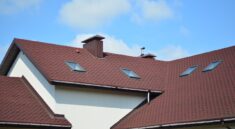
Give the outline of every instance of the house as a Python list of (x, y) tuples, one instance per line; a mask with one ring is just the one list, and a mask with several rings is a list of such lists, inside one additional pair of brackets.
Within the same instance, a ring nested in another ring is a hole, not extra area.
[(173, 128), (180, 129), (235, 129), (235, 46), (222, 49), (172, 61), (165, 61), (155, 60), (153, 54), (142, 55), (139, 57), (135, 57), (103, 52), (103, 41), (104, 37), (97, 35), (83, 41), (83, 48), (78, 48), (51, 44), (21, 39), (14, 39), (1, 65), (0, 72), (0, 129), (4, 128), (15, 129), (22, 128), (29, 129), (33, 128), (90, 129), (152, 129), (165, 128), (169, 129)]

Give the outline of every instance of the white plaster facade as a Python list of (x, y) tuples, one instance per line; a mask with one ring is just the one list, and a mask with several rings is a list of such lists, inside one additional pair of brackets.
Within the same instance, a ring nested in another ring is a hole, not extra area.
[(145, 99), (145, 95), (135, 94), (129, 94), (126, 92), (109, 91), (105, 90), (97, 89), (79, 88), (75, 87), (75, 88), (65, 86), (61, 87), (57, 86), (56, 88), (56, 92), (55, 96), (57, 105), (56, 104), (56, 109), (58, 113), (66, 114), (66, 118), (73, 124), (74, 129), (108, 129), (119, 120), (122, 118)]
[(26, 56), (23, 52), (20, 52), (17, 57), (9, 72), (8, 71), (8, 76), (15, 77), (19, 77), (24, 76), (49, 106), (54, 112), (60, 114), (64, 114), (67, 119), (72, 123), (72, 129), (108, 129), (119, 120), (131, 111), (143, 101), (147, 97), (143, 94), (140, 94), (117, 91), (113, 91), (102, 89), (81, 88), (77, 87), (59, 86), (55, 86), (50, 84)]

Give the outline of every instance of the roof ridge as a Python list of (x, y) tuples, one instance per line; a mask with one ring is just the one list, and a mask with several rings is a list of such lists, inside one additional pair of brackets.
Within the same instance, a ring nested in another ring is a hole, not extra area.
[[(56, 43), (42, 42), (43, 41), (31, 40), (18, 38), (14, 38), (13, 42), (18, 40), (21, 41), (26, 41), (35, 43), (40, 44), (44, 44), (56, 46), (61, 47), (65, 47), (69, 48), (80, 49), (84, 50), (84, 48), (77, 47), (73, 46), (64, 45)], [(199, 56), (210, 53), (223, 50), (225, 49), (229, 49), (235, 47), (235, 45), (227, 47), (225, 47), (220, 49), (216, 49), (202, 53), (197, 54), (181, 58), (168, 61), (160, 60), (156, 59), (152, 61), (168, 62), (171, 62), (180, 60), (190, 58), (192, 57)], [(115, 53), (108, 52), (104, 52), (104, 53), (109, 54), (121, 56), (124, 56), (132, 58), (139, 58), (138, 56), (134, 57), (136, 56), (132, 56), (123, 54)]]
[(161, 60), (155, 59), (156, 60), (151, 60), (144, 58), (142, 58), (138, 56), (134, 56), (122, 54), (117, 53), (105, 52), (103, 53), (117, 56), (124, 56), (130, 58), (134, 58), (142, 60), (150, 61), (157, 62), (170, 62), (168, 61)]
[(24, 41), (37, 44), (42, 44), (55, 46), (62, 47), (75, 48), (75, 49), (79, 48), (80, 49), (84, 49), (82, 48), (72, 46), (64, 45), (57, 43), (48, 42), (33, 40), (24, 39), (18, 38), (14, 38), (13, 43), (14, 41), (17, 45), (17, 41)]
[[(17, 45), (17, 41), (23, 41), (39, 44), (43, 44), (55, 46), (62, 47), (64, 47), (76, 49), (80, 49), (84, 50), (86, 49), (78, 47), (65, 45), (55, 43), (41, 42), (43, 41), (31, 40), (18, 38), (14, 38), (13, 43), (14, 41)], [(109, 54), (111, 55), (122, 56), (130, 58), (134, 58), (139, 59), (148, 60), (150, 59), (144, 59), (138, 56), (127, 55), (118, 53), (106, 52), (103, 53), (106, 54), (110, 55)], [(150, 60), (153, 61), (168, 62), (168, 61), (159, 60), (155, 59), (157, 60)]]
[(235, 45), (227, 47), (226, 47), (219, 49), (217, 49), (205, 52), (193, 55), (181, 58), (173, 60), (168, 61), (168, 62), (172, 62), (186, 59), (190, 58), (204, 55), (212, 53), (221, 51), (229, 49), (235, 48)]

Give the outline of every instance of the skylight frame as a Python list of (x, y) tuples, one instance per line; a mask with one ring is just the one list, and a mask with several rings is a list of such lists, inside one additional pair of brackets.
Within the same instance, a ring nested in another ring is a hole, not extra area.
[(137, 79), (141, 79), (141, 77), (135, 72), (134, 71), (127, 68), (121, 68), (121, 70), (124, 74), (130, 78)]
[(212, 62), (204, 68), (202, 72), (207, 72), (212, 71), (217, 67), (224, 61), (221, 60), (216, 60), (218, 61), (214, 61)]
[(181, 77), (187, 76), (193, 73), (198, 67), (198, 65), (194, 65), (190, 67), (189, 67), (183, 72), (180, 74), (180, 78)]
[[(72, 71), (81, 72), (86, 72), (86, 69), (80, 65), (80, 64), (74, 61), (66, 61), (65, 63)], [(76, 66), (71, 66), (74, 65)]]

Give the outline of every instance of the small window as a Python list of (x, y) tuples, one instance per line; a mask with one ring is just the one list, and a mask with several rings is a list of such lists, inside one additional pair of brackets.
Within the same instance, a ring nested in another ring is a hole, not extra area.
[(81, 72), (85, 72), (86, 70), (81, 66), (77, 63), (73, 62), (67, 62), (65, 63), (69, 66), (71, 70)]
[(123, 67), (122, 72), (128, 76), (128, 77), (133, 78), (140, 79), (140, 78), (134, 71), (124, 68)]
[(215, 61), (211, 63), (205, 68), (204, 68), (203, 72), (211, 71), (212, 70), (216, 68), (222, 61)]
[(190, 67), (182, 73), (181, 72), (180, 77), (189, 75), (190, 74), (195, 70), (197, 70), (195, 69), (199, 66), (193, 66), (191, 67)]

